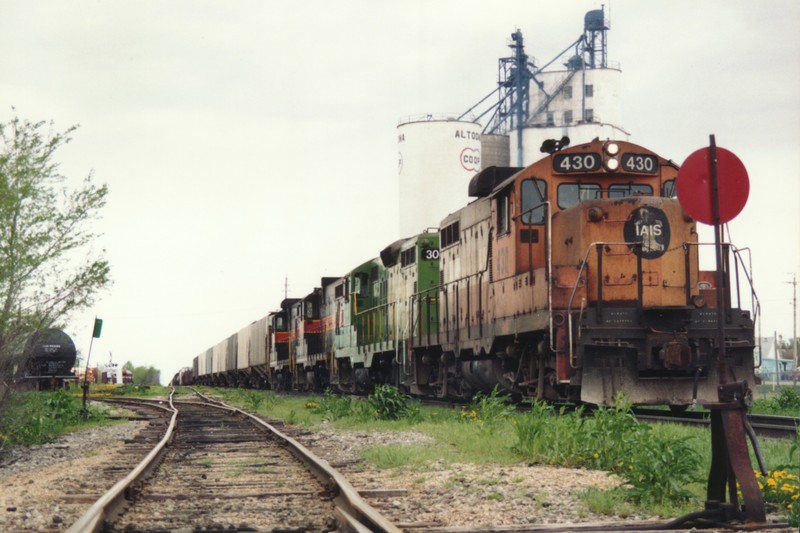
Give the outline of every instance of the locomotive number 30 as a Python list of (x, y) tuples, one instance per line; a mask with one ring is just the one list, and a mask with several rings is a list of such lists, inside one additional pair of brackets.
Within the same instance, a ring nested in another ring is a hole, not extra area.
[(438, 249), (426, 249), (422, 250), (423, 259), (426, 260), (435, 260), (439, 259), (440, 253)]

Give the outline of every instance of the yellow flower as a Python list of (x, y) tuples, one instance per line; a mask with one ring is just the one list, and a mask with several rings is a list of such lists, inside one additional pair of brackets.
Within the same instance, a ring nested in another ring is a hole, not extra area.
[(763, 490), (764, 487), (762, 483), (761, 482), (757, 482), (760, 490)]
[(629, 465), (628, 468), (629, 470), (633, 470), (634, 469), (633, 465)]
[(594, 453), (593, 457), (595, 458), (593, 459), (599, 459), (599, 453)]
[(777, 482), (774, 478), (770, 478), (769, 480), (768, 478), (767, 484), (769, 487), (773, 487), (773, 488), (777, 486)]

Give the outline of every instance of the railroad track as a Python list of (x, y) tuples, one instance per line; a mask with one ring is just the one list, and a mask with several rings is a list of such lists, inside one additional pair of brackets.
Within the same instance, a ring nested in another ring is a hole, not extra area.
[[(774, 438), (791, 438), (797, 435), (798, 428), (800, 424), (800, 418), (755, 414), (747, 414), (748, 420), (758, 436)], [(710, 426), (710, 414), (706, 411), (692, 411), (676, 412), (643, 408), (635, 408), (634, 412), (638, 420), (653, 422), (669, 422), (687, 425)]]
[[(773, 438), (792, 438), (796, 436), (800, 425), (800, 418), (783, 416), (757, 414), (749, 413), (747, 418), (758, 436)], [(710, 413), (706, 411), (675, 411), (641, 407), (637, 407), (632, 410), (637, 419), (646, 422), (668, 422), (687, 425), (710, 426)], [(427, 405), (434, 405), (442, 407), (447, 407), (458, 404), (449, 401), (425, 399), (421, 402)], [(577, 406), (573, 404), (562, 404), (566, 412), (572, 412)], [(529, 406), (523, 403), (517, 403), (517, 409), (523, 411), (529, 410)], [(584, 412), (586, 416), (591, 416), (591, 409), (587, 408)]]
[(247, 530), (252, 531), (400, 531), (365, 502), (343, 477), (295, 441), (261, 420), (238, 409), (208, 400), (174, 402), (170, 394), (171, 421), (162, 438), (146, 458), (95, 503), (68, 531), (72, 532), (103, 531)]

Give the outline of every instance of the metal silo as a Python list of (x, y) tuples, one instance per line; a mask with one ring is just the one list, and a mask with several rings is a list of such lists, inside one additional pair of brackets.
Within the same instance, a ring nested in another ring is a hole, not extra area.
[(508, 135), (494, 134), (481, 134), (481, 141), (482, 168), (487, 168), (491, 166), (506, 167), (510, 166), (510, 151), (509, 144), (510, 140)]
[(442, 218), (468, 203), (468, 184), (472, 177), (481, 170), (481, 140), (480, 125), (474, 122), (437, 117), (428, 115), (402, 122), (398, 126), (400, 236), (414, 235), (429, 227), (437, 227)]

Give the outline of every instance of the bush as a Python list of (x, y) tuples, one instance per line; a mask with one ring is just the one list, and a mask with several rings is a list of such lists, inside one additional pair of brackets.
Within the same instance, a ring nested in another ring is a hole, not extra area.
[[(81, 415), (82, 400), (61, 389), (50, 392), (17, 393), (12, 396), (8, 409), (0, 422), (0, 449), (14, 445), (31, 445), (49, 442), (72, 426), (80, 425), (86, 422)], [(94, 422), (104, 417), (101, 410), (90, 406), (88, 410), (90, 421)]]
[(753, 407), (753, 412), (776, 415), (795, 416), (800, 409), (800, 388), (785, 386), (780, 388), (779, 392), (774, 394), (767, 392), (762, 395), (766, 396), (755, 401)]
[(398, 420), (407, 416), (409, 412), (409, 403), (410, 397), (404, 394), (394, 387), (387, 385), (377, 385), (368, 398), (368, 402), (373, 411), (375, 418), (383, 420)]

